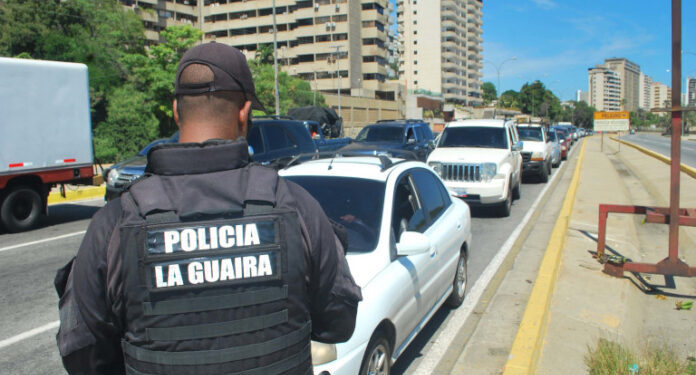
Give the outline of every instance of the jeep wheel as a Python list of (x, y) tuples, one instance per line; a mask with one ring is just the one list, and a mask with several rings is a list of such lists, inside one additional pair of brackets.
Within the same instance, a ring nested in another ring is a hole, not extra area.
[(541, 168), (540, 177), (541, 182), (545, 183), (548, 182), (549, 178), (549, 167), (547, 163), (544, 163)]
[(507, 217), (510, 215), (511, 211), (512, 200), (513, 200), (512, 188), (509, 185), (507, 195), (505, 201), (501, 202), (497, 208), (497, 210), (498, 216), (503, 217)]

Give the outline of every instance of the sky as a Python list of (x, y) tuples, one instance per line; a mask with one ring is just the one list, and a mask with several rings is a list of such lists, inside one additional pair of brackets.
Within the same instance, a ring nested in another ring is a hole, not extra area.
[[(588, 91), (588, 68), (603, 63), (605, 58), (624, 57), (639, 65), (643, 73), (651, 76), (654, 80), (671, 86), (671, 26), (671, 1), (664, 0), (483, 0), (483, 81), (491, 81), (497, 86), (497, 67), (499, 67), (501, 92), (511, 89), (518, 92), (524, 83), (540, 80), (562, 100), (575, 99), (576, 90)], [(682, 87), (686, 76), (696, 76), (696, 22), (692, 22), (696, 14), (696, 0), (683, 0), (682, 5)]]

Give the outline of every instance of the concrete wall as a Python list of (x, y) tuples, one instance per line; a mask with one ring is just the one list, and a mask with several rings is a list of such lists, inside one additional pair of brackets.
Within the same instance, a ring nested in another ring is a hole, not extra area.
[[(399, 112), (398, 103), (395, 101), (387, 101), (368, 98), (358, 98), (346, 96), (341, 96), (341, 115), (344, 120), (344, 132), (345, 136), (354, 137), (365, 125), (377, 122), (379, 120), (396, 119), (405, 118), (404, 114)], [(338, 112), (338, 100), (337, 95), (323, 94), (327, 106), (333, 108)]]

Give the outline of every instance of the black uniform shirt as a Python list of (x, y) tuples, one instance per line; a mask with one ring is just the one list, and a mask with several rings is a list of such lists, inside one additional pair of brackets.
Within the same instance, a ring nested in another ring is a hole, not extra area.
[[(123, 374), (124, 370), (120, 342), (121, 338), (124, 302), (122, 298), (121, 261), (118, 253), (120, 224), (128, 219), (129, 214), (121, 209), (120, 199), (116, 199), (98, 211), (92, 219), (67, 279), (61, 282), (60, 271), (55, 283), (61, 295), (61, 325), (57, 338), (64, 365), (70, 374)], [(280, 179), (276, 195), (276, 207), (295, 209), (300, 217), (307, 267), (311, 272), (305, 277), (311, 297), (312, 339), (324, 342), (341, 342), (349, 339), (354, 329), (358, 303), (362, 296), (350, 273), (341, 244), (336, 237), (330, 223), (316, 200), (297, 184)], [(148, 156), (148, 172), (162, 176), (166, 193), (177, 207), (178, 214), (218, 209), (231, 201), (242, 202), (246, 191), (245, 178), (249, 158), (247, 142), (211, 141), (201, 144), (178, 144), (154, 148)], [(240, 178), (230, 178), (230, 170), (234, 171)]]

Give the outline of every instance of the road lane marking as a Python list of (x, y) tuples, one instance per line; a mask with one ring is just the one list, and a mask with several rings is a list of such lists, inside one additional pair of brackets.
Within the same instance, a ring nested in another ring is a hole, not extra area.
[[(524, 217), (479, 277), (467, 295), (463, 303), (449, 319), (446, 325), (435, 339), (428, 353), (423, 353), (423, 358), (413, 374), (420, 375), (429, 375), (433, 373), (446, 353), (449, 347), (479, 302), (487, 287), (510, 252), (518, 238), (530, 220), (549, 188), (554, 185), (554, 181), (562, 174), (559, 169), (546, 184)], [(570, 152), (575, 152), (576, 147)]]
[(21, 341), (32, 337), (45, 332), (59, 327), (59, 321), (55, 321), (22, 333), (4, 340), (0, 341), (0, 349), (14, 344)]
[(503, 375), (532, 374), (536, 373), (536, 367), (543, 345), (544, 336), (548, 322), (550, 303), (558, 275), (560, 262), (565, 245), (570, 220), (578, 189), (585, 147), (583, 143), (567, 193), (552, 232), (531, 293), (506, 363), (504, 369)]
[(33, 245), (42, 243), (56, 240), (75, 236), (85, 234), (86, 232), (84, 229), (83, 231), (75, 232), (57, 236), (40, 240), (19, 244), (6, 247), (0, 248), (0, 252), (11, 250), (19, 248)]

